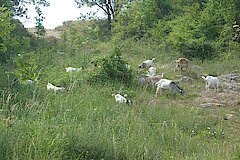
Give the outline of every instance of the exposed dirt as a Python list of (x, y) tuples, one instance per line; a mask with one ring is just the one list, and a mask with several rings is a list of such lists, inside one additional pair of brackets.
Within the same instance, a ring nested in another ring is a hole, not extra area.
[(219, 93), (219, 92), (212, 91), (208, 92), (204, 91), (199, 93), (199, 97), (197, 97), (194, 101), (194, 103), (198, 106), (200, 106), (202, 104), (210, 104), (205, 106), (207, 107), (212, 105), (213, 106), (235, 106), (240, 105), (240, 93), (229, 91), (225, 91), (224, 89), (224, 91)]
[(240, 89), (240, 83), (238, 83), (240, 78), (240, 72), (238, 71), (233, 71), (232, 73), (225, 75), (220, 76), (219, 78), (221, 83), (221, 87), (220, 92), (217, 92), (214, 90), (213, 89), (208, 92), (207, 92), (204, 90), (200, 91), (197, 95), (199, 96), (195, 99), (194, 98), (194, 103), (197, 107), (198, 106), (206, 108), (205, 107), (217, 106), (215, 107), (221, 106), (225, 107), (226, 106), (230, 107), (231, 106), (240, 106), (240, 92), (239, 87)]
[[(61, 34), (60, 31), (48, 29), (46, 29), (46, 32), (44, 37), (47, 38), (54, 37), (52, 38), (60, 39), (61, 38)], [(31, 33), (35, 35), (37, 34), (35, 34), (36, 30), (35, 28), (27, 28), (27, 30)]]

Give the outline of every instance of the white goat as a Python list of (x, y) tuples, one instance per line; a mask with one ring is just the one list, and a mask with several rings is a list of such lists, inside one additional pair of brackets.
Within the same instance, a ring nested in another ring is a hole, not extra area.
[(131, 101), (126, 99), (125, 97), (120, 94), (113, 94), (111, 95), (115, 97), (115, 101), (118, 103), (132, 104), (131, 103)]
[(66, 72), (74, 72), (74, 71), (78, 72), (83, 69), (81, 68), (77, 68), (69, 67), (64, 68), (66, 69)]
[(154, 76), (156, 72), (156, 68), (155, 67), (151, 67), (148, 69), (148, 74), (146, 75), (151, 77)]
[(209, 89), (213, 87), (217, 92), (219, 90), (220, 80), (219, 81), (218, 77), (210, 76), (205, 76), (207, 77), (202, 76), (202, 78), (203, 78), (205, 82), (205, 86), (206, 92), (210, 90)]
[(63, 91), (66, 89), (63, 87), (59, 87), (52, 85), (54, 84), (48, 83), (47, 86), (47, 90), (52, 90), (56, 93), (58, 91)]
[(182, 94), (183, 94), (183, 89), (180, 88), (176, 83), (171, 80), (166, 79), (162, 79), (160, 80), (156, 83), (157, 87), (155, 95), (156, 97), (158, 93), (160, 90), (160, 95), (162, 95), (162, 89), (169, 89), (170, 93), (173, 93), (171, 92), (176, 91)]
[(184, 67), (185, 69), (189, 66), (188, 65), (189, 60), (185, 58), (180, 58), (174, 62), (178, 63), (176, 64), (176, 68), (180, 68), (178, 69), (183, 70)]
[(22, 84), (27, 85), (31, 85), (36, 81), (34, 81), (30, 79), (28, 80), (26, 80), (22, 82)]
[(146, 60), (142, 62), (139, 66), (139, 68), (145, 68), (154, 67), (154, 63), (152, 62), (156, 59), (154, 58), (150, 59), (152, 60)]

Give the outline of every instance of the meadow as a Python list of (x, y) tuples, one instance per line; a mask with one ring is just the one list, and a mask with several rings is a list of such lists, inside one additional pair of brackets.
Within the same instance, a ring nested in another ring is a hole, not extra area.
[[(126, 43), (121, 52), (122, 56), (131, 66), (136, 76), (147, 72), (138, 69), (138, 65), (143, 59), (154, 57), (156, 58), (157, 73), (164, 73), (165, 78), (178, 79), (186, 75), (193, 79), (192, 83), (179, 82), (185, 90), (185, 94), (181, 96), (177, 94), (172, 96), (165, 90), (163, 96), (154, 97), (155, 87), (149, 88), (139, 85), (125, 85), (121, 83), (106, 80), (106, 83), (89, 83), (95, 70), (90, 61), (100, 55), (107, 56), (113, 52), (111, 45), (107, 42), (103, 42), (97, 46), (100, 53), (94, 51), (90, 44), (73, 54), (69, 50), (60, 55), (58, 51), (45, 51), (39, 57), (43, 63), (40, 79), (35, 83), (31, 85), (15, 84), (15, 88), (11, 90), (5, 89), (8, 79), (5, 66), (1, 66), (0, 122), (0, 159), (88, 159), (170, 159), (183, 160), (202, 159), (221, 160), (240, 159), (239, 140), (240, 127), (239, 122), (240, 114), (239, 105), (227, 105), (216, 107), (200, 108), (196, 99), (205, 93), (204, 83), (200, 77), (204, 74), (212, 74), (223, 75), (240, 68), (239, 63), (239, 58), (234, 57), (230, 59), (206, 61), (202, 63), (197, 60), (191, 60), (189, 71), (183, 72), (175, 71), (175, 61), (178, 57), (178, 53), (172, 53), (167, 50), (149, 43)], [(111, 94), (113, 93), (126, 93), (133, 102), (133, 105), (117, 104)], [(49, 81), (56, 85), (65, 87), (67, 91), (56, 93), (47, 91), (46, 85)], [(82, 71), (74, 73), (66, 73), (65, 66), (84, 67)], [(235, 118), (228, 120), (223, 120), (226, 113), (233, 113)], [(210, 91), (209, 96), (218, 94)], [(223, 88), (222, 93), (226, 92)]]

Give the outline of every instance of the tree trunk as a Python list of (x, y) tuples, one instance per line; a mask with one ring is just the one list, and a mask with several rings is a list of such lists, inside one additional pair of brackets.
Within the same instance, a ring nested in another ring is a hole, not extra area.
[(112, 23), (111, 14), (108, 14), (108, 30), (111, 31), (112, 27)]

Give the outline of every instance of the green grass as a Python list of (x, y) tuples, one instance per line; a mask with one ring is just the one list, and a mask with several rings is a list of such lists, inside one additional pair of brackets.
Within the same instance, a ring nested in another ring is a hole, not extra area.
[[(15, 104), (16, 109), (10, 113), (13, 118), (8, 121), (12, 122), (2, 121), (1, 126), (2, 131), (0, 135), (2, 143), (1, 153), (1, 159), (102, 159), (172, 159), (232, 159), (234, 152), (233, 140), (238, 141), (238, 136), (229, 134), (228, 124), (224, 121), (220, 115), (210, 116), (212, 110), (208, 110), (187, 105), (176, 103), (182, 99), (176, 99), (172, 102), (168, 97), (159, 98), (163, 103), (150, 104), (138, 103), (129, 106), (116, 104), (111, 96), (104, 88), (99, 87), (95, 88), (90, 88), (83, 91), (81, 87), (74, 93), (62, 93), (54, 95), (53, 93), (46, 93), (46, 99), (42, 102), (28, 102), (25, 104)], [(143, 101), (154, 101), (155, 97), (149, 96)], [(4, 103), (3, 110), (8, 107)], [(22, 116), (16, 116), (20, 112)], [(144, 94), (150, 94), (145, 92)]]
[[(34, 86), (20, 86), (15, 93), (8, 91), (1, 91), (0, 104), (0, 159), (69, 159), (150, 159), (176, 159), (180, 160), (207, 159), (225, 160), (230, 159), (239, 159), (239, 134), (240, 126), (238, 122), (239, 116), (226, 122), (223, 118), (224, 114), (234, 111), (239, 114), (239, 106), (230, 107), (208, 108), (196, 107), (193, 100), (198, 97), (197, 93), (204, 90), (204, 84), (199, 77), (201, 73), (226, 73), (239, 67), (238, 60), (231, 61), (231, 68), (225, 68), (227, 61), (216, 63), (206, 62), (202, 64), (192, 61), (191, 65), (198, 65), (202, 70), (191, 69), (184, 73), (176, 71), (172, 68), (158, 68), (160, 72), (164, 72), (166, 78), (176, 79), (184, 75), (189, 76), (194, 79), (194, 83), (183, 83), (179, 84), (187, 91), (184, 96), (176, 95), (170, 96), (169, 92), (164, 90), (164, 95), (155, 97), (155, 88), (145, 89), (139, 86), (129, 87), (115, 83), (105, 85), (91, 84), (87, 83), (86, 78), (92, 70), (91, 65), (87, 63), (97, 54), (78, 54), (71, 56), (67, 54), (61, 56), (53, 54), (52, 64), (44, 68), (43, 75), (38, 83)], [(148, 57), (156, 57), (156, 63), (160, 66), (173, 63), (178, 57), (171, 57), (172, 53), (164, 53), (148, 46), (135, 44), (130, 51), (122, 55), (129, 61), (133, 68), (137, 68), (138, 63)], [(127, 93), (129, 98), (133, 100), (133, 105), (116, 104), (111, 94), (116, 92)], [(55, 94), (46, 90), (47, 81), (59, 86), (63, 86), (68, 89), (64, 92)], [(85, 62), (87, 68), (81, 72), (70, 74), (65, 72), (65, 66), (81, 67)], [(99, 47), (102, 55), (106, 55), (111, 51), (103, 51), (102, 49), (110, 48), (108, 43), (103, 43)], [(6, 78), (0, 77), (2, 81), (6, 82)], [(131, 57), (127, 55), (133, 53)]]

